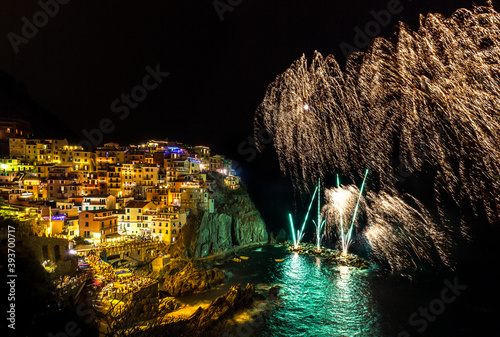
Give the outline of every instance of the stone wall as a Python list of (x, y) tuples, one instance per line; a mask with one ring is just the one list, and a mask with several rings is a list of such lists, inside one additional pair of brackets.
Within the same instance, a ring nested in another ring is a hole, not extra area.
[(101, 254), (102, 256), (107, 258), (115, 255), (119, 255), (121, 259), (125, 259), (129, 261), (132, 265), (136, 265), (140, 263), (150, 259), (156, 256), (157, 251), (165, 244), (161, 243), (137, 243), (135, 244), (128, 244), (120, 246), (113, 247), (109, 247), (103, 250)]
[(152, 261), (152, 267), (154, 272), (158, 272), (166, 265), (171, 260), (170, 257), (164, 257), (160, 256)]
[(57, 266), (54, 272), (49, 274), (52, 279), (65, 275), (75, 276), (78, 268), (78, 262), (76, 256), (68, 254), (68, 240), (59, 238), (32, 236), (26, 236), (19, 239), (16, 245), (23, 245), (33, 251), (34, 254), (37, 261), (41, 264), (48, 260), (56, 263)]

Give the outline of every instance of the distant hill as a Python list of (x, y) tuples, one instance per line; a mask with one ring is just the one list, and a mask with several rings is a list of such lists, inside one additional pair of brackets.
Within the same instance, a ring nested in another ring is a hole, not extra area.
[(31, 130), (34, 135), (33, 138), (55, 138), (62, 139), (66, 138), (74, 141), (78, 139), (77, 135), (58, 118), (49, 111), (39, 106), (30, 96), (22, 82), (18, 82), (11, 76), (4, 71), (0, 69), (0, 118), (6, 118), (21, 119), (31, 123)]

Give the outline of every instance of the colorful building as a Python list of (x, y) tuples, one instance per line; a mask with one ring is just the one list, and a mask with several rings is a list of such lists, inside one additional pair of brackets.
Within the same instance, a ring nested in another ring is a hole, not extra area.
[(116, 236), (112, 234), (118, 233), (118, 216), (111, 210), (102, 209), (100, 210), (84, 210), (79, 215), (79, 232), (82, 237), (94, 242), (106, 242), (106, 236)]

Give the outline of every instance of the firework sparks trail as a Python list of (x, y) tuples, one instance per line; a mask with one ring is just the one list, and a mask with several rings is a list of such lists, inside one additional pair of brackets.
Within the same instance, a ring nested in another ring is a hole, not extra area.
[(352, 218), (351, 226), (350, 226), (349, 230), (345, 239), (346, 244), (345, 245), (345, 249), (343, 250), (343, 254), (347, 256), (347, 251), (350, 245), (351, 241), (352, 234), (354, 226), (354, 222), (356, 221), (357, 217), (357, 213), (359, 208), (360, 202), (364, 188), (369, 170), (367, 168), (365, 172), (365, 173), (356, 204)]
[(323, 238), (324, 235), (323, 230), (325, 227), (326, 219), (323, 218), (321, 212), (321, 182), (319, 178), (317, 188), (318, 192), (317, 209), (317, 221), (312, 220), (316, 228), (316, 237), (317, 251), (321, 251), (321, 242)]
[[(347, 255), (347, 251), (352, 242), (352, 232), (353, 228), (358, 226), (359, 212), (355, 210), (358, 209), (361, 211), (365, 209), (365, 201), (360, 189), (353, 185), (345, 186), (339, 186), (336, 188), (332, 188), (325, 190), (325, 204), (322, 210), (323, 215), (326, 220), (327, 226), (326, 231), (329, 236), (336, 234), (340, 240), (342, 253)], [(352, 224), (350, 228), (347, 228), (347, 233), (344, 228), (344, 222)]]
[(319, 185), (316, 187), (314, 192), (310, 203), (306, 214), (301, 228), (300, 230), (297, 230), (297, 236), (295, 236), (295, 231), (293, 223), (292, 215), (290, 213), (289, 215), (290, 225), (291, 223), (292, 234), (294, 242), (294, 247), (297, 249), (304, 235), (305, 226), (307, 222), (312, 205), (314, 201), (315, 197), (318, 192), (319, 188)]
[(399, 157), (410, 171), (421, 171), (425, 162), (435, 168), (434, 192), (438, 206), (443, 205), (446, 198), (453, 200), (458, 206), (471, 204), (477, 214), (484, 210), (490, 223), (498, 223), (500, 211), (500, 117), (497, 106), (500, 96), (500, 15), (489, 5), (475, 7), (471, 10), (459, 9), (448, 19), (436, 13), (421, 17), (419, 30), (413, 31), (403, 23), (398, 26), (394, 42), (378, 37), (365, 53), (354, 53), (348, 60), (343, 72), (332, 55), (325, 57), (316, 52), (309, 65), (304, 55), (269, 85), (265, 96), (256, 113), (255, 125), (257, 131), (264, 127), (272, 134), (282, 171), (290, 175), (297, 186), (305, 186), (330, 172), (345, 172), (352, 179), (361, 176), (365, 168), (370, 168), (382, 191), (392, 191), (396, 186), (394, 159)]
[(410, 196), (404, 196), (417, 206), (411, 207), (403, 198), (390, 195), (385, 192), (377, 193), (369, 192), (367, 197), (368, 201), (367, 219), (368, 225), (365, 235), (374, 253), (379, 259), (387, 261), (393, 270), (408, 270), (415, 267), (424, 262), (433, 266), (441, 263), (453, 269), (453, 263), (450, 252), (451, 238), (448, 231), (434, 223), (430, 215), (418, 201)]
[[(367, 210), (367, 218), (382, 220), (377, 226), (372, 220), (366, 233), (367, 238), (379, 255), (393, 258), (392, 267), (402, 267), (406, 264), (393, 253), (405, 250), (414, 257), (410, 261), (429, 261), (428, 252), (421, 248), (433, 244), (441, 260), (448, 263), (443, 236), (448, 232), (445, 205), (451, 201), (461, 210), (471, 206), (476, 216), (484, 213), (491, 224), (500, 224), (500, 114), (497, 104), (500, 100), (500, 15), (488, 1), (487, 6), (475, 6), (470, 10), (461, 8), (448, 18), (438, 14), (421, 15), (419, 29), (413, 32), (405, 23), (399, 23), (393, 40), (376, 38), (366, 52), (352, 53), (343, 72), (333, 56), (323, 56), (315, 51), (310, 64), (304, 55), (270, 84), (255, 117), (255, 130), (266, 128), (272, 136), (282, 172), (289, 175), (298, 189), (304, 189), (316, 180), (334, 172), (344, 172), (353, 181), (362, 175), (367, 167), (372, 173), (372, 182), (377, 184), (381, 194), (378, 199), (372, 194), (369, 202), (383, 207), (383, 214), (372, 205)], [(405, 203), (397, 189), (395, 158), (399, 158), (406, 172), (422, 171), (425, 165), (434, 169), (433, 191), (441, 220), (441, 227), (431, 221), (420, 207), (414, 208)], [(335, 216), (340, 228), (349, 223), (347, 208), (353, 203), (349, 200)], [(329, 194), (352, 193), (352, 187), (347, 187), (343, 193), (336, 189), (325, 190), (326, 198), (335, 198)], [(394, 207), (401, 207), (399, 220), (397, 212)], [(465, 215), (459, 220), (464, 224)], [(404, 240), (395, 236), (400, 233)], [(430, 235), (426, 240), (423, 234)]]

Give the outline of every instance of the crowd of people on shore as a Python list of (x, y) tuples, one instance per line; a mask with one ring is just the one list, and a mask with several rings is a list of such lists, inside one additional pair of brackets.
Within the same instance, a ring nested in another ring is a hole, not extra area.
[(74, 277), (70, 277), (69, 275), (61, 276), (57, 279), (53, 280), (50, 287), (52, 292), (52, 295), (58, 298), (62, 298), (66, 299), (72, 295), (75, 296), (78, 289), (83, 283), (87, 282), (88, 275), (84, 274), (80, 274)]
[(122, 270), (113, 268), (111, 265), (101, 260), (96, 252), (89, 252), (86, 257), (86, 260), (91, 267), (93, 278), (99, 282), (103, 289), (121, 294), (133, 293), (153, 283), (151, 279), (134, 275), (131, 270)]
[(101, 282), (102, 282), (102, 285), (105, 285), (116, 280), (117, 276), (115, 270), (110, 264), (103, 262), (97, 254), (90, 254), (87, 256), (87, 260), (92, 269), (93, 276)]
[(132, 293), (136, 292), (148, 286), (153, 283), (151, 279), (135, 276), (131, 275), (133, 276), (124, 277), (121, 281), (120, 279), (120, 286), (116, 287), (116, 291), (120, 294), (121, 293), (123, 294)]

